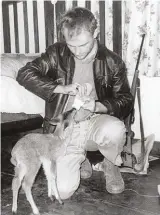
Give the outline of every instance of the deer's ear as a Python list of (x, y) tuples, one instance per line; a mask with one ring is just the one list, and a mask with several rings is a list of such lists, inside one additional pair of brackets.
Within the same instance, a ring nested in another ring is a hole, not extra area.
[(64, 124), (64, 131), (69, 125), (69, 121), (66, 121)]

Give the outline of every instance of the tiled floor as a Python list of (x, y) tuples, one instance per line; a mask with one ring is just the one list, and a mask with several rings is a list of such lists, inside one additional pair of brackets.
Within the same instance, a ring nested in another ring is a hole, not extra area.
[[(64, 205), (60, 205), (57, 201), (53, 202), (47, 197), (47, 191), (46, 180), (41, 170), (39, 174), (33, 188), (33, 193), (35, 201), (42, 215), (160, 215), (160, 197), (158, 197), (157, 186), (160, 182), (160, 160), (150, 162), (148, 174), (149, 175), (143, 176), (133, 174), (123, 173), (123, 177), (126, 185), (126, 190), (122, 194), (116, 195), (112, 195), (108, 193), (105, 189), (105, 181), (103, 173), (94, 171), (92, 177), (86, 180), (82, 180), (79, 189), (75, 193), (70, 199), (64, 201)], [(1, 151), (2, 155), (1, 180), (2, 186), (1, 188), (2, 192), (2, 210), (2, 215), (11, 215), (12, 193), (11, 188), (11, 184), (13, 171), (13, 167), (10, 163), (10, 152), (15, 142), (19, 139), (21, 135), (17, 134), (18, 135), (2, 137), (1, 143), (2, 149)], [(27, 215), (31, 214), (31, 210), (30, 206), (26, 200), (25, 193), (21, 190), (19, 194), (18, 209), (18, 215)], [(90, 154), (90, 158), (92, 162), (95, 161), (95, 154), (94, 156)], [(98, 160), (102, 158), (98, 156)]]

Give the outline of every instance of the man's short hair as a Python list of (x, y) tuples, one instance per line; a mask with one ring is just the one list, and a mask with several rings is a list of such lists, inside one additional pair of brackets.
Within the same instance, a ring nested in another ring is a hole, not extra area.
[(76, 8), (69, 10), (62, 18), (59, 26), (62, 33), (63, 35), (64, 28), (67, 28), (68, 30), (69, 37), (71, 37), (74, 35), (78, 35), (81, 31), (83, 29), (88, 31), (92, 33), (92, 35), (97, 27), (97, 21), (94, 16), (92, 12), (89, 10), (85, 8), (80, 7), (76, 7)]

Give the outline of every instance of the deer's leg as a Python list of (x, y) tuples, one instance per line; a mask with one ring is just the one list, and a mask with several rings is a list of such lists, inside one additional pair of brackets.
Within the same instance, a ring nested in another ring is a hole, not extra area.
[(33, 213), (37, 215), (39, 214), (39, 211), (33, 199), (33, 197), (31, 191), (32, 186), (34, 182), (35, 178), (37, 174), (41, 164), (39, 163), (33, 163), (28, 167), (27, 172), (25, 176), (23, 181), (22, 186), (25, 192), (27, 200), (28, 200), (32, 208)]
[(62, 200), (61, 200), (57, 185), (57, 169), (56, 162), (54, 161), (52, 161), (51, 166), (52, 182), (51, 180), (52, 186), (52, 195), (54, 195), (57, 200), (58, 200), (60, 204), (63, 204)]
[(15, 170), (15, 175), (12, 181), (12, 186), (13, 198), (12, 209), (12, 213), (15, 214), (17, 213), (17, 208), (18, 192), (20, 187), (23, 179), (26, 173), (26, 169), (25, 166), (19, 166), (17, 167), (16, 165)]
[(56, 175), (57, 174), (56, 169), (56, 162), (52, 160), (52, 161), (48, 159), (44, 159), (43, 157), (43, 166), (44, 170), (48, 183), (48, 197), (52, 200), (53, 200), (52, 196), (56, 196), (54, 197), (60, 202), (58, 203), (62, 204), (62, 201), (61, 201), (57, 186)]
[(44, 172), (46, 176), (48, 183), (48, 197), (52, 200), (53, 200), (52, 197), (52, 181), (51, 166), (51, 160), (44, 158), (43, 157), (43, 161), (41, 158), (42, 161)]

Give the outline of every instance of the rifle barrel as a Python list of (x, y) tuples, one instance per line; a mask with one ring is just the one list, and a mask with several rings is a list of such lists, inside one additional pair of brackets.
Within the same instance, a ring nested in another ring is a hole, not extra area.
[(139, 63), (141, 55), (141, 53), (144, 41), (145, 34), (142, 35), (142, 40), (140, 48), (137, 62), (135, 70), (138, 70)]

